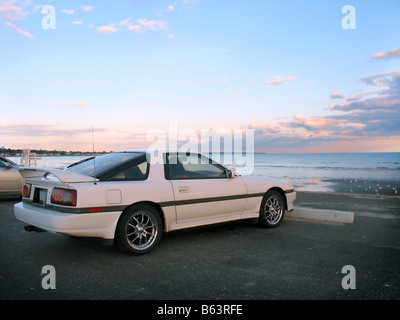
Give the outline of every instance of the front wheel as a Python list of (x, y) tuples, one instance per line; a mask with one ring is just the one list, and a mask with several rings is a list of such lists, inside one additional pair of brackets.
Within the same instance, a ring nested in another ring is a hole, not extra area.
[(138, 255), (145, 254), (152, 250), (159, 241), (162, 234), (162, 222), (159, 213), (153, 207), (146, 205), (137, 205), (129, 209), (123, 213), (118, 224), (115, 237), (118, 245), (127, 253)]
[(274, 190), (269, 190), (265, 195), (262, 202), (260, 210), (260, 214), (258, 222), (260, 226), (267, 228), (271, 228), (278, 227), (281, 223), (284, 217), (285, 205), (282, 195), (278, 192)]

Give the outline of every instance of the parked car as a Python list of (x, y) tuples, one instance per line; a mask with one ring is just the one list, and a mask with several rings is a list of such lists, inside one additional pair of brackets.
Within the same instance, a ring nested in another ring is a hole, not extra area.
[(125, 151), (112, 153), (94, 158), (90, 158), (70, 166), (64, 170), (45, 168), (20, 168), (20, 174), (27, 180), (24, 185), (22, 202), (15, 205), (14, 210), (16, 218), (28, 224), (28, 230), (42, 230), (79, 237), (95, 237), (114, 240), (126, 252), (134, 254), (144, 254), (153, 249), (160, 240), (163, 232), (242, 219), (257, 218), (261, 226), (270, 228), (279, 226), (283, 219), (285, 210), (292, 211), (296, 193), (293, 186), (281, 180), (258, 176), (239, 176), (224, 166), (201, 154), (196, 153), (162, 152), (162, 161), (152, 161), (152, 154), (145, 151)]
[(7, 196), (21, 196), (21, 192), (23, 183), (23, 180), (19, 172), (19, 165), (3, 156), (0, 156), (0, 197)]

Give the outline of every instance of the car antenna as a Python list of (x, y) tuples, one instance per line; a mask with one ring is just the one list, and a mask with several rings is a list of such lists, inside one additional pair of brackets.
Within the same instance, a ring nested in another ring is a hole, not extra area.
[(93, 155), (94, 159), (93, 157), (94, 169), (94, 184), (97, 185), (96, 178), (96, 158), (95, 154), (94, 139), (94, 133), (93, 124), (92, 126), (92, 143)]

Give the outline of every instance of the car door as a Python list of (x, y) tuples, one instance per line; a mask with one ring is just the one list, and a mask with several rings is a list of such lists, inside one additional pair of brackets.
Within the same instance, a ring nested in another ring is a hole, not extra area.
[(211, 159), (199, 154), (175, 153), (169, 153), (167, 156), (167, 177), (171, 182), (175, 199), (177, 218), (177, 222), (181, 223), (204, 220), (220, 220), (224, 217), (240, 216), (245, 208), (247, 203), (247, 189), (244, 181), (239, 177), (227, 178), (226, 168), (219, 164), (213, 163)]
[(0, 194), (9, 195), (16, 195), (20, 194), (21, 190), (20, 185), (20, 180), (21, 178), (18, 170), (18, 166), (6, 160), (7, 159), (0, 158)]

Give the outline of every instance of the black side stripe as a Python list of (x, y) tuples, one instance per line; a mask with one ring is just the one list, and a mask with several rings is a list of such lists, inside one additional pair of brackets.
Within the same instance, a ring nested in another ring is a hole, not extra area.
[(42, 209), (45, 209), (59, 212), (64, 213), (76, 214), (95, 213), (90, 210), (95, 209), (101, 209), (101, 212), (124, 211), (128, 206), (127, 205), (117, 206), (95, 207), (84, 208), (66, 207), (56, 206), (58, 205), (46, 204), (44, 205), (33, 202), (30, 200), (26, 199), (22, 199), (22, 202)]
[[(227, 196), (214, 197), (193, 199), (174, 201), (159, 202), (160, 207), (178, 206), (183, 205), (204, 203), (222, 201), (227, 201), (231, 200), (258, 197), (262, 197), (266, 193), (256, 193), (252, 194), (246, 194)], [(120, 206), (115, 206), (83, 208), (65, 207), (61, 207), (49, 204), (42, 205), (35, 203), (30, 200), (26, 199), (21, 199), (24, 203), (46, 209), (60, 212), (64, 213), (77, 214), (93, 213), (89, 210), (95, 208), (102, 209), (101, 212), (124, 211), (128, 206), (124, 205)]]
[(225, 196), (215, 197), (203, 198), (193, 199), (174, 201), (170, 201), (158, 203), (161, 207), (176, 206), (192, 204), (205, 203), (210, 202), (225, 201), (239, 199), (249, 198), (256, 197), (260, 197), (264, 196), (265, 193), (256, 193), (252, 194), (245, 194), (239, 195)]

